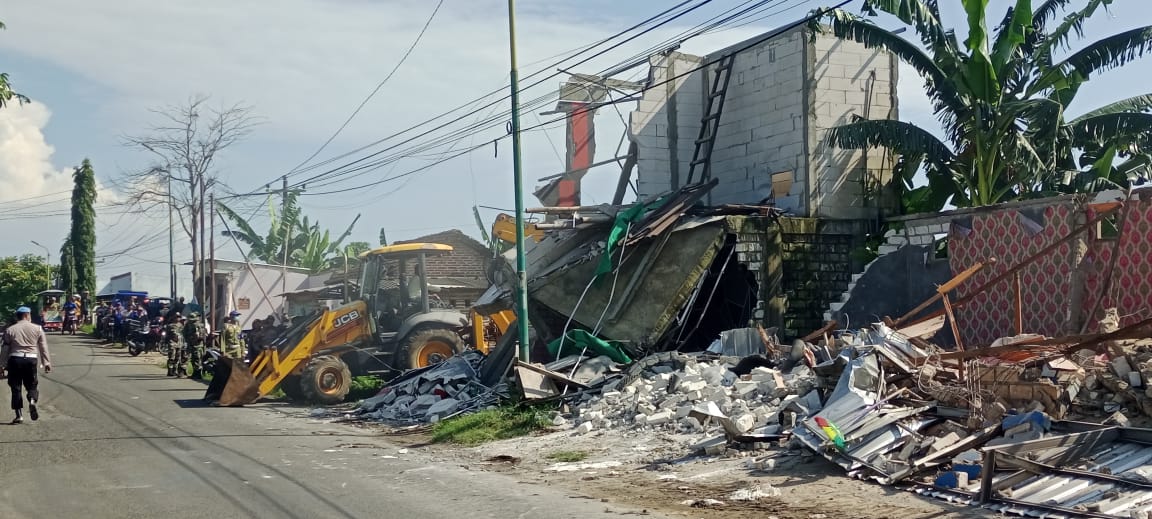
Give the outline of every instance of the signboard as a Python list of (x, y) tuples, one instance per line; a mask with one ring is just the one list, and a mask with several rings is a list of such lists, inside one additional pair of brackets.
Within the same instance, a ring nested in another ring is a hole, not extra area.
[(239, 298), (237, 301), (237, 310), (246, 310), (250, 309), (250, 298)]

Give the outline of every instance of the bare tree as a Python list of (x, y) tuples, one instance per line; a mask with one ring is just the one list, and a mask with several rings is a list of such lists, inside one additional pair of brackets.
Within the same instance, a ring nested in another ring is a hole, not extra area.
[(152, 110), (160, 122), (142, 135), (124, 137), (125, 145), (148, 153), (153, 160), (145, 169), (123, 173), (116, 183), (125, 196), (124, 206), (144, 212), (171, 207), (181, 228), (192, 245), (193, 278), (195, 282), (194, 297), (201, 302), (205, 301), (201, 271), (207, 194), (216, 188), (228, 189), (220, 179), (216, 164), (218, 155), (247, 136), (256, 122), (246, 105), (209, 107), (207, 96), (199, 95), (189, 98), (185, 104)]

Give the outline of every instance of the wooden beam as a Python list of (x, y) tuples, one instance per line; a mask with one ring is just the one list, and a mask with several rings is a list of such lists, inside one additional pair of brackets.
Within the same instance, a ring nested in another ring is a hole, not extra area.
[(1022, 293), (1021, 278), (1019, 272), (1014, 274), (1014, 278), (1015, 324), (1015, 335), (1023, 335), (1022, 297)]
[(938, 288), (936, 294), (918, 306), (890, 324), (891, 327), (897, 328), (907, 320), (939, 301), (942, 295), (949, 292), (970, 278), (986, 266), (995, 264), (997, 260), (994, 258), (989, 258), (988, 260), (974, 264)]

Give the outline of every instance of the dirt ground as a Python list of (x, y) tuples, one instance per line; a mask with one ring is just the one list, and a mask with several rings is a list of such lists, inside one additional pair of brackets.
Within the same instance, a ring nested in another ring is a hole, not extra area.
[[(572, 498), (599, 500), (610, 510), (613, 503), (635, 506), (673, 516), (696, 518), (817, 519), (881, 518), (906, 519), (988, 517), (989, 511), (955, 506), (904, 490), (846, 478), (840, 468), (809, 452), (778, 447), (756, 452), (732, 451), (717, 457), (686, 456), (686, 446), (702, 438), (667, 435), (655, 439), (622, 431), (598, 432), (580, 436), (566, 430), (508, 440), (472, 447), (429, 445), (426, 437), (416, 433), (393, 436), (394, 441), (427, 451), (442, 462), (456, 464), (475, 470), (512, 473), (524, 484), (568, 488)], [(547, 459), (549, 453), (581, 451), (589, 455), (583, 462), (557, 463)], [(775, 466), (767, 470), (749, 469), (749, 459), (771, 458)], [(740, 501), (741, 495), (757, 490), (761, 497)]]

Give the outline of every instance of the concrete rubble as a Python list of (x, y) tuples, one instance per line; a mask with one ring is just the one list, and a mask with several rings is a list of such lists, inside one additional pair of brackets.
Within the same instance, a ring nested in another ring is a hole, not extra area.
[(356, 413), (365, 419), (398, 423), (423, 422), (435, 422), (460, 413), (495, 405), (499, 400), (497, 389), (484, 386), (478, 382), (478, 372), (486, 357), (478, 352), (472, 351), (452, 357), (444, 362), (424, 369), (409, 371), (383, 388), (376, 396), (366, 399), (359, 404)]

